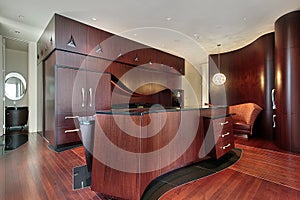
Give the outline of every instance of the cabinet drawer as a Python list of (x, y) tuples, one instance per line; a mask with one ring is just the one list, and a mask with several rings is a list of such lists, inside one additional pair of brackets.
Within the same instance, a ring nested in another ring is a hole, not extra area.
[(226, 117), (224, 118), (220, 118), (214, 119), (212, 120), (213, 126), (214, 131), (217, 132), (222, 132), (224, 130), (233, 128), (232, 127), (232, 121), (231, 117)]
[(74, 128), (75, 129), (63, 128), (57, 128), (57, 145), (67, 144), (70, 143), (79, 142), (80, 140), (79, 133), (80, 135), (80, 129)]
[(57, 127), (64, 128), (68, 128), (75, 129), (75, 127), (79, 127), (79, 124), (77, 118), (79, 116), (74, 115), (71, 113), (67, 113), (65, 114), (57, 114)]
[(215, 142), (216, 140), (218, 144), (219, 143), (226, 140), (230, 139), (234, 137), (233, 134), (233, 133), (232, 129), (223, 129), (219, 134), (216, 139)]
[(233, 137), (230, 137), (230, 138), (218, 141), (218, 142), (215, 146), (215, 158), (219, 158), (228, 152), (233, 148), (234, 148), (234, 141)]

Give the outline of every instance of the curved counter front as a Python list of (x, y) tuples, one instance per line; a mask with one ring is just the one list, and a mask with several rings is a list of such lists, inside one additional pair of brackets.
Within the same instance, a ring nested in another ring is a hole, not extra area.
[(205, 137), (203, 125), (203, 117), (218, 116), (226, 116), (228, 107), (199, 108), (191, 108), (177, 109), (175, 108), (165, 109), (157, 107), (148, 108), (120, 110), (98, 111), (96, 115), (96, 120), (93, 156), (92, 179), (91, 189), (98, 193), (101, 193), (115, 197), (125, 199), (140, 199), (149, 183), (157, 177), (178, 168), (188, 165), (206, 158), (207, 152), (215, 146), (211, 143), (211, 148), (207, 148)]

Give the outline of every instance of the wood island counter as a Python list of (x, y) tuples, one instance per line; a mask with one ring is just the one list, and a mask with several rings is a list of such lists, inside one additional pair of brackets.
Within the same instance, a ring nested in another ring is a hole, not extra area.
[(92, 180), (91, 189), (96, 192), (124, 199), (140, 199), (147, 186), (156, 178), (166, 173), (178, 168), (183, 167), (206, 158), (208, 153), (213, 149), (215, 145), (210, 138), (204, 131), (204, 117), (218, 117), (218, 122), (230, 127), (231, 124), (224, 120), (228, 120), (228, 107), (193, 108), (184, 108), (178, 109), (174, 108), (166, 109), (160, 106), (150, 108), (124, 109), (119, 109), (96, 112), (96, 119), (93, 154)]

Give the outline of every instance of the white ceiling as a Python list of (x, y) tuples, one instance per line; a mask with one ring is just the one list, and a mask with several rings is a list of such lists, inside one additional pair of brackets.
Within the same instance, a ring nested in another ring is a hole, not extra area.
[[(250, 43), (263, 34), (274, 31), (274, 22), (281, 16), (289, 12), (300, 9), (300, 0), (250, 0), (246, 1), (238, 0), (229, 0), (225, 1), (215, 0), (131, 0), (124, 0), (120, 1), (114, 0), (89, 0), (85, 1), (79, 0), (53, 0), (49, 1), (31, 0), (22, 1), (0, 0), (0, 34), (6, 37), (16, 38), (27, 41), (37, 41), (53, 14), (57, 13), (99, 28), (143, 43), (175, 54), (183, 57), (196, 66), (199, 66), (207, 60), (207, 55), (213, 53), (218, 53), (217, 43), (222, 44), (221, 48), (221, 52), (230, 51), (244, 46)], [(94, 22), (92, 18), (98, 19)]]

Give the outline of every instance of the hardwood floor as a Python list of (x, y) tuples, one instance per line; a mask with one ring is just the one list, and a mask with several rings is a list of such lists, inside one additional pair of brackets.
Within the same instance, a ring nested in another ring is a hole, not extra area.
[(43, 199), (44, 200), (49, 199), (53, 200), (64, 199), (80, 199), (84, 200), (89, 199), (100, 199), (97, 195), (88, 188), (77, 190), (72, 190), (72, 169), (76, 166), (84, 165), (83, 153), (83, 149), (69, 150), (63, 152), (57, 153), (47, 147), (47, 142), (39, 135), (35, 133), (30, 133), (28, 142), (17, 149), (6, 154), (0, 159), (0, 163), (2, 175), (0, 190), (1, 194), (0, 199), (11, 200)]
[[(247, 199), (300, 199), (300, 155), (288, 153), (279, 149), (271, 143), (260, 139), (244, 140), (237, 139), (235, 147), (243, 149), (243, 152), (240, 160), (230, 167), (216, 174), (176, 188), (166, 193), (160, 198), (161, 200), (180, 199)], [(262, 149), (264, 141), (268, 148), (269, 149)], [(246, 146), (245, 144), (250, 145), (252, 146)]]
[[(263, 146), (261, 140), (256, 140), (241, 141), (237, 140), (236, 147), (243, 149), (242, 157), (236, 164), (216, 174), (198, 180), (173, 189), (162, 196), (160, 200), (179, 199), (285, 199), (300, 199), (300, 155), (276, 150), (276, 147), (272, 148), (270, 143), (268, 149), (259, 148)], [(6, 154), (0, 158), (0, 175), (2, 178), (0, 184), (0, 199), (10, 200), (21, 199), (52, 199), (108, 199), (100, 195), (99, 196), (88, 188), (77, 190), (72, 190), (72, 171), (73, 167), (85, 164), (83, 148), (80, 147), (58, 153), (53, 151), (47, 147), (47, 142), (39, 135), (35, 133), (29, 133), (29, 142), (16, 149)]]

